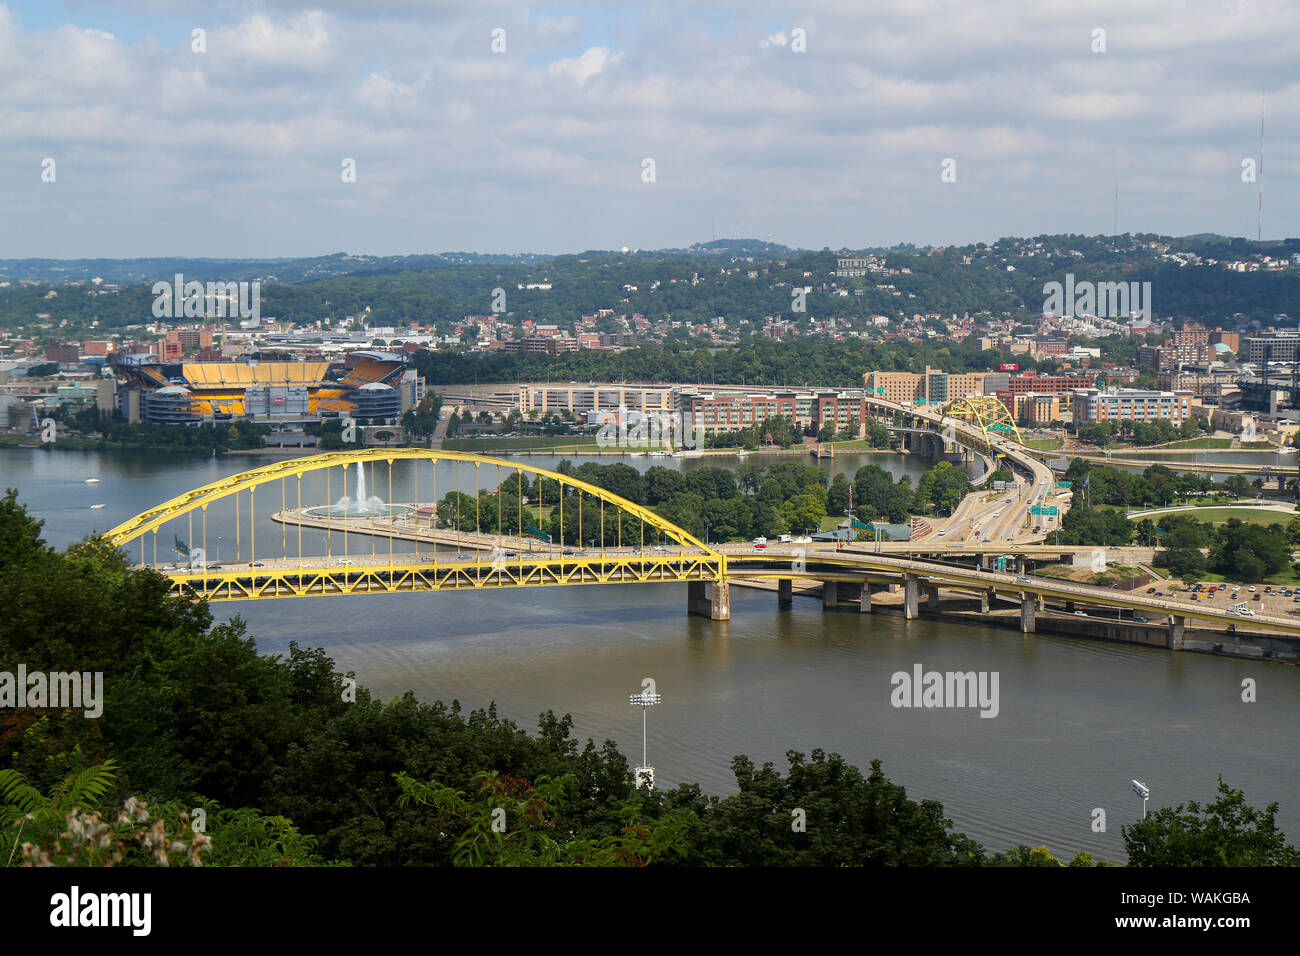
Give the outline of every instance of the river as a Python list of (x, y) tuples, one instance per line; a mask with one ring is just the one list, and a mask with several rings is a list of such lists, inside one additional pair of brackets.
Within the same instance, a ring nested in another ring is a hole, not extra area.
[[(662, 786), (694, 780), (713, 793), (735, 792), (729, 761), (737, 753), (784, 768), (786, 750), (838, 752), (863, 769), (878, 756), (889, 779), (907, 786), (911, 797), (939, 799), (955, 826), (994, 850), (1016, 843), (1045, 844), (1060, 857), (1084, 848), (1103, 858), (1123, 859), (1119, 827), (1141, 813), (1129, 781), (1136, 777), (1151, 786), (1154, 806), (1213, 798), (1218, 773), (1258, 808), (1277, 800), (1290, 842), (1300, 841), (1300, 784), (1294, 728), (1300, 721), (1300, 670), (1280, 665), (1038, 635), (929, 618), (906, 622), (891, 614), (822, 613), (819, 602), (796, 598), (793, 609), (780, 613), (774, 593), (732, 589), (732, 621), (718, 624), (685, 615), (685, 587), (666, 585), (311, 599), (213, 605), (217, 617), (242, 616), (263, 652), (285, 652), (290, 641), (321, 647), (382, 699), (413, 690), (421, 700), (458, 699), (467, 709), (496, 702), (499, 712), (531, 731), (544, 710), (572, 713), (579, 738), (613, 739), (634, 763), (639, 755), (641, 714), (626, 701), (651, 676), (664, 702), (649, 713), (649, 754)], [(258, 456), (211, 459), (119, 452), (0, 450), (0, 486), (19, 488), (21, 500), (44, 522), (47, 541), (62, 546), (216, 478), (269, 461)], [(891, 704), (891, 675), (919, 663), (927, 670), (995, 672), (999, 678), (999, 713), (986, 720), (974, 709), (895, 709)], [(837, 456), (836, 471), (872, 460), (896, 474), (924, 472), (925, 463), (905, 455)], [(258, 522), (258, 553), (281, 550), (281, 526)], [(394, 468), (396, 499), (413, 491), (415, 474)], [(304, 501), (324, 501), (324, 482), (304, 480)], [(1258, 682), (1258, 703), (1239, 699), (1245, 677)], [(387, 474), (378, 467), (369, 489), (387, 498)], [(279, 505), (279, 490), (266, 485), (258, 511)], [(1106, 832), (1092, 832), (1094, 807), (1106, 810)], [(635, 467), (682, 464), (669, 459), (627, 459)], [(419, 476), (422, 501), (433, 475), (425, 464)], [(445, 494), (452, 473), (439, 469), (439, 495)], [(554, 461), (529, 457), (522, 463), (549, 468)], [(219, 542), (229, 561), (232, 541)], [(705, 461), (735, 466), (736, 458)]]

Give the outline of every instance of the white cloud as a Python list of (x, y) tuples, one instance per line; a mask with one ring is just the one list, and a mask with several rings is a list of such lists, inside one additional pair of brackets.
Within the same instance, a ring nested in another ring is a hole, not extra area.
[[(0, 177), (0, 255), (296, 255), (324, 251), (411, 252), (470, 247), (573, 251), (603, 244), (680, 245), (700, 238), (699, 225), (716, 215), (720, 234), (745, 231), (815, 248), (873, 242), (978, 240), (1054, 227), (1089, 233), (1109, 229), (1115, 180), (1134, 229), (1190, 233), (1218, 220), (1227, 233), (1249, 203), (1233, 178), (1241, 157), (1257, 150), (1261, 89), (1268, 88), (1269, 161), (1266, 218), (1279, 232), (1299, 220), (1300, 88), (1292, 78), (1300, 50), (1300, 6), (1147, 0), (1102, 0), (1082, 14), (1073, 0), (1044, 0), (1010, 19), (996, 0), (880, 0), (869, 5), (808, 0), (793, 19), (785, 0), (723, 0), (704, 18), (685, 0), (631, 0), (617, 9), (599, 0), (571, 11), (493, 0), (464, 7), (405, 0), (341, 0), (322, 12), (271, 0), (222, 18), (222, 5), (195, 22), (209, 30), (206, 54), (190, 51), (188, 31), (160, 30), (134, 0), (106, 34), (96, 17), (70, 6), (68, 26), (35, 30), (0, 0), (0, 127), (8, 176)], [(207, 210), (204, 230), (178, 235), (158, 228), (195, 203)], [(59, 183), (44, 190), (22, 163), (30, 156), (59, 158)], [(938, 162), (958, 158), (961, 192), (940, 189)], [(649, 155), (658, 162), (659, 182), (641, 189), (640, 160)], [(809, 31), (808, 53), (788, 54), (794, 25)], [(1089, 30), (1107, 28), (1109, 53), (1089, 52)], [(510, 51), (493, 55), (488, 30), (506, 27)], [(340, 183), (339, 161), (358, 158), (358, 183)], [(756, 43), (755, 25), (788, 24)]]
[(617, 52), (613, 52), (603, 47), (591, 47), (577, 57), (565, 58), (551, 63), (547, 71), (554, 76), (568, 76), (582, 86), (592, 77), (604, 72), (605, 68), (619, 62), (624, 54)]

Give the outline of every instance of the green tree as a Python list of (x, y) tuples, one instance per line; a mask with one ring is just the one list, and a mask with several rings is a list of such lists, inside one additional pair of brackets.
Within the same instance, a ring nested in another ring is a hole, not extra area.
[(473, 776), (477, 799), (437, 781), (419, 782), (403, 772), (394, 775), (400, 790), (398, 806), (423, 806), (433, 811), (438, 825), (456, 833), (453, 860), (457, 866), (644, 866), (681, 857), (686, 851), (685, 836), (699, 822), (688, 810), (665, 814), (657, 819), (642, 819), (641, 808), (635, 801), (619, 809), (620, 832), (599, 839), (564, 839), (557, 814), (564, 803), (567, 789), (578, 781), (575, 775), (566, 775), (554, 780), (543, 774), (534, 783), (484, 770)]
[(1155, 811), (1139, 822), (1120, 827), (1130, 866), (1141, 867), (1296, 866), (1300, 861), (1295, 847), (1288, 844), (1274, 821), (1279, 808), (1276, 802), (1261, 811), (1247, 805), (1242, 791), (1229, 788), (1219, 776), (1218, 797), (1204, 806), (1194, 801)]
[(831, 515), (842, 516), (846, 514), (848, 510), (850, 497), (850, 488), (848, 478), (842, 473), (838, 473), (833, 478), (827, 493), (826, 512)]

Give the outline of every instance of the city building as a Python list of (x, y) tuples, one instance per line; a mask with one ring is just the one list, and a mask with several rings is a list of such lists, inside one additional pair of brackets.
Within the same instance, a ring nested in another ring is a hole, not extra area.
[(1058, 393), (1048, 393), (1044, 394), (1029, 392), (1013, 396), (1011, 404), (1004, 402), (1011, 410), (1018, 424), (1029, 426), (1047, 426), (1060, 421), (1062, 417), (1062, 395)]
[(1296, 362), (1300, 356), (1300, 331), (1284, 330), (1264, 333), (1246, 337), (1241, 343), (1239, 354), (1240, 361), (1259, 365), (1265, 365), (1270, 362)]
[(1116, 389), (1104, 391), (1096, 388), (1074, 390), (1072, 394), (1072, 420), (1077, 425), (1096, 422), (1119, 421), (1151, 422), (1162, 420), (1176, 426), (1189, 417), (1192, 395), (1187, 391), (1174, 392), (1132, 389)]
[(903, 372), (890, 372), (872, 371), (863, 376), (866, 390), (877, 397), (897, 404), (910, 405), (925, 399), (925, 376), (919, 373)]

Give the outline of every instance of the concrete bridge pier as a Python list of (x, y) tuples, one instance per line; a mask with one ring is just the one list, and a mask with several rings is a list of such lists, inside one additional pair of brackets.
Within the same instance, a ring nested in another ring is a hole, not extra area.
[(993, 599), (993, 592), (986, 590), (980, 592), (979, 596), (980, 600), (980, 613), (985, 614), (989, 613), (991, 600)]
[(1169, 619), (1169, 631), (1167, 645), (1167, 649), (1183, 649), (1184, 645), (1185, 623), (1185, 618), (1182, 616), (1171, 615)]
[(725, 582), (711, 582), (706, 593), (706, 582), (688, 582), (688, 613), (710, 618), (715, 621), (723, 621), (730, 620), (729, 584)]
[(778, 585), (778, 609), (787, 610), (792, 607), (792, 597), (793, 593), (792, 588), (793, 581), (787, 578), (779, 580)]
[(869, 583), (863, 583), (827, 581), (823, 583), (823, 610), (834, 610), (840, 608), (855, 609), (860, 613), (869, 613), (873, 610)]
[(904, 584), (904, 617), (909, 620), (918, 617), (919, 613), (918, 605), (919, 589), (919, 580), (915, 575), (906, 574)]
[(1033, 633), (1035, 630), (1035, 608), (1036, 600), (1031, 596), (1022, 594), (1021, 599), (1021, 611), (1020, 615), (1021, 629), (1023, 633)]
[(937, 612), (939, 608), (939, 588), (936, 586), (929, 586), (927, 589), (927, 597), (926, 606), (928, 610)]

